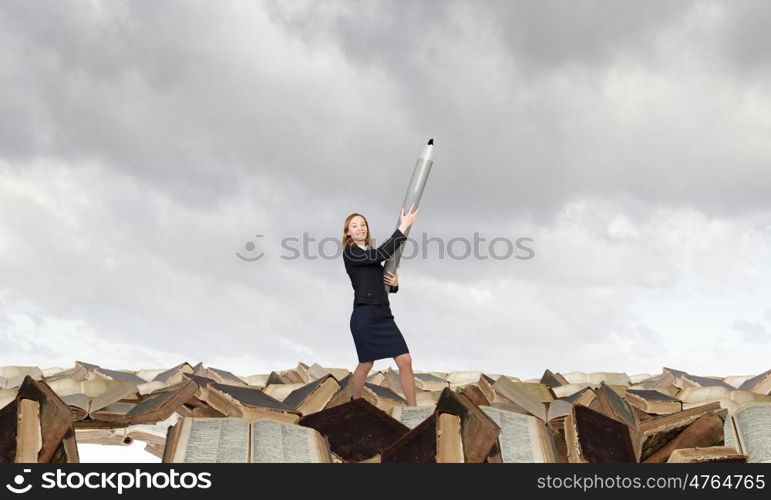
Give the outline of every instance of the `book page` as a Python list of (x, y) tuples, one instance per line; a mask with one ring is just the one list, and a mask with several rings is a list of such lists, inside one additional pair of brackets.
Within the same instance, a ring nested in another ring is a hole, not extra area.
[(547, 419), (550, 421), (555, 418), (567, 416), (571, 411), (573, 406), (570, 402), (558, 399), (550, 403), (547, 414)]
[(604, 381), (608, 385), (625, 385), (630, 384), (630, 380), (627, 374), (622, 372), (594, 372), (586, 375), (588, 384), (599, 384)]
[(119, 402), (112, 403), (98, 410), (95, 410), (89, 413), (94, 420), (112, 420), (119, 419), (117, 420), (125, 419), (126, 415), (134, 409), (136, 404), (131, 402), (125, 402), (117, 401)]
[(38, 367), (28, 366), (0, 366), (0, 375), (6, 379), (20, 378), (23, 379), (26, 375), (30, 375), (34, 379), (39, 380), (43, 373)]
[(724, 387), (716, 386), (707, 386), (705, 387), (689, 387), (682, 390), (677, 396), (677, 398), (685, 403), (713, 401), (723, 399), (728, 399), (729, 397), (730, 390)]
[(533, 416), (520, 414), (486, 406), (479, 407), (502, 429), (499, 438), (502, 459), (504, 463), (541, 463), (546, 462), (541, 452), (541, 445), (535, 425), (537, 421)]
[(315, 443), (315, 431), (310, 428), (289, 424), (285, 424), (269, 419), (262, 419), (252, 422), (252, 463), (311, 463), (321, 461)]
[(476, 383), (482, 375), (482, 371), (455, 371), (449, 373), (446, 378), (450, 385), (450, 387), (453, 387)]
[(90, 404), (90, 399), (85, 394), (80, 393), (76, 394), (73, 394), (60, 397), (64, 403), (70, 406), (74, 406), (88, 412)]
[(82, 389), (82, 384), (74, 379), (69, 377), (64, 378), (60, 378), (46, 382), (55, 393), (61, 397), (78, 393), (80, 393)]
[(734, 426), (734, 422), (733, 417), (729, 415), (725, 418), (724, 425), (724, 445), (734, 448), (736, 451), (741, 452), (741, 448), (736, 437)]
[(414, 429), (416, 427), (427, 418), (433, 414), (435, 410), (435, 406), (398, 406), (393, 408), (392, 412), (392, 416), (410, 429)]
[(758, 402), (771, 402), (771, 396), (767, 395), (760, 394), (749, 391), (740, 390), (730, 391), (730, 399), (735, 402), (741, 404), (745, 403)]
[(562, 373), (563, 377), (566, 379), (569, 384), (584, 383), (588, 383), (588, 378), (586, 373), (578, 371), (574, 372)]
[(19, 400), (17, 436), (16, 437), (17, 442), (15, 462), (20, 463), (37, 463), (39, 454), (43, 443), (41, 431), (40, 404), (36, 401), (29, 399), (23, 398)]
[(521, 387), (530, 394), (534, 398), (541, 402), (551, 402), (554, 398), (548, 387), (544, 384), (540, 383), (521, 383)]
[(750, 463), (771, 463), (771, 404), (750, 404), (737, 411), (735, 417), (737, 428), (744, 452), (748, 457)]
[(569, 384), (552, 388), (552, 390), (557, 398), (562, 398), (576, 393), (587, 387), (589, 387), (589, 383), (578, 383), (574, 384)]
[(283, 401), (291, 392), (304, 386), (306, 384), (300, 383), (294, 383), (290, 384), (270, 384), (266, 386), (263, 390), (264, 393), (267, 394), (280, 401)]
[(89, 379), (80, 383), (81, 387), (81, 392), (85, 394), (90, 398), (94, 398), (102, 394), (115, 386), (122, 385), (124, 381), (109, 380), (99, 376), (94, 376), (94, 378)]
[(546, 422), (547, 417), (546, 412), (546, 407), (543, 402), (532, 396), (527, 390), (522, 387), (522, 383), (514, 383), (504, 377), (502, 377), (495, 382), (492, 387), (495, 392), (517, 404), (535, 416)]
[(137, 385), (137, 391), (142, 395), (150, 394), (154, 391), (167, 387), (166, 383), (162, 381), (151, 381), (141, 384)]
[(110, 388), (101, 394), (93, 398), (89, 410), (92, 412), (98, 410), (129, 396), (137, 392), (136, 386), (130, 382), (124, 381)]
[[(165, 441), (168, 432), (168, 428), (176, 423), (180, 418), (176, 412), (164, 420), (153, 423), (141, 424), (133, 424), (124, 429), (126, 435), (133, 437), (132, 433), (140, 433), (146, 436), (153, 436), (164, 441)], [(147, 439), (137, 437), (136, 439), (147, 441)]]
[(18, 392), (18, 389), (0, 389), (0, 408), (2, 408), (15, 399)]
[(185, 433), (180, 437), (180, 446), (185, 450), (181, 462), (190, 463), (248, 463), (248, 434), (249, 424), (246, 420), (226, 418), (196, 418), (194, 419), (185, 419), (183, 424), (190, 427), (189, 434)]

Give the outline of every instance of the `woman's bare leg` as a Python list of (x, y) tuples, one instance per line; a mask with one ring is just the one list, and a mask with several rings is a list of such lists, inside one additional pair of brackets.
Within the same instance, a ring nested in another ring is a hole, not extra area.
[(409, 406), (416, 406), (416, 402), (414, 378), (411, 356), (409, 353), (405, 353), (393, 358), (399, 369), (399, 374), (402, 387)]
[(360, 362), (357, 366), (352, 376), (351, 386), (352, 388), (352, 397), (355, 399), (360, 398), (366, 377), (375, 362), (372, 361), (365, 362)]

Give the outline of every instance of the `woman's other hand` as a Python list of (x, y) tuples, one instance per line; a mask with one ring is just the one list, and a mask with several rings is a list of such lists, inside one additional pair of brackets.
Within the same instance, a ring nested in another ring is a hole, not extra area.
[(418, 210), (413, 202), (409, 213), (405, 213), (404, 207), (401, 209), (399, 230), (403, 233), (409, 227), (413, 224), (418, 214)]
[(392, 286), (393, 287), (398, 286), (398, 274), (395, 272), (384, 273), (384, 282), (388, 285)]

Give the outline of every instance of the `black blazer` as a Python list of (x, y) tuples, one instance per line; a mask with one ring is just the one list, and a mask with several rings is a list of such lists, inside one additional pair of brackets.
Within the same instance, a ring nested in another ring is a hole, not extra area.
[[(390, 305), (385, 289), (384, 276), (384, 268), (382, 262), (393, 255), (402, 243), (408, 238), (397, 228), (393, 234), (376, 249), (372, 248), (364, 249), (355, 244), (345, 246), (343, 250), (343, 258), (346, 271), (350, 278), (354, 293), (354, 300), (353, 305), (359, 304)], [(391, 288), (391, 293), (397, 293), (398, 286)]]

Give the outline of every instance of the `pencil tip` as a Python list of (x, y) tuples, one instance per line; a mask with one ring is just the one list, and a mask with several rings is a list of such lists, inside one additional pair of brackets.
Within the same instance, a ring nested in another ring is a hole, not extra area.
[(434, 139), (432, 138), (428, 141), (428, 145), (433, 145), (434, 143)]

